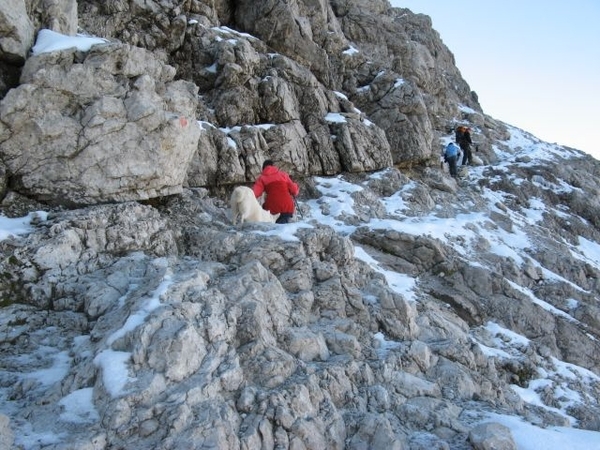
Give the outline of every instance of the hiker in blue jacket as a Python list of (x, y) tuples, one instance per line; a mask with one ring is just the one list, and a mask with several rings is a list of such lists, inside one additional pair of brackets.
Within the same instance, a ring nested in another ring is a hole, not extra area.
[(450, 175), (455, 178), (457, 178), (457, 162), (459, 158), (460, 154), (460, 148), (455, 143), (451, 142), (446, 146), (444, 153), (444, 160), (448, 163)]

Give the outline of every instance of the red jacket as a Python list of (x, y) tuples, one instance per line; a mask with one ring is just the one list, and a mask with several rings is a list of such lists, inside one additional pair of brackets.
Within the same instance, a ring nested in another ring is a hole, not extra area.
[(298, 195), (299, 191), (298, 185), (294, 183), (286, 172), (280, 170), (275, 166), (266, 166), (252, 188), (257, 199), (266, 191), (266, 198), (262, 208), (269, 211), (273, 214), (282, 213), (293, 214), (295, 205), (293, 197)]

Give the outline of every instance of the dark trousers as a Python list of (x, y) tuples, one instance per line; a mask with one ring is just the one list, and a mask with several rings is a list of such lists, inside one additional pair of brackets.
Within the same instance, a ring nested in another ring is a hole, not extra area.
[(446, 162), (448, 163), (450, 175), (456, 178), (457, 176), (457, 155), (452, 155), (454, 156), (447, 156), (446, 158)]
[(461, 146), (461, 148), (463, 152), (462, 165), (471, 164), (472, 162), (472, 153), (471, 148), (469, 144), (465, 144), (467, 145)]
[(290, 221), (293, 217), (293, 213), (281, 213), (279, 217), (276, 222), (276, 223), (281, 224), (289, 223)]

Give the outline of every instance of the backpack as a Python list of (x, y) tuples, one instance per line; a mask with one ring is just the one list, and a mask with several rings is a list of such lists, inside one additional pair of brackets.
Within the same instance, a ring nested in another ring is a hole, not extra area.
[(465, 127), (463, 126), (458, 126), (455, 131), (455, 138), (456, 142), (460, 144), (462, 141), (464, 137), (465, 131)]
[(451, 142), (446, 146), (444, 155), (445, 157), (458, 156), (460, 153), (460, 148), (455, 144)]

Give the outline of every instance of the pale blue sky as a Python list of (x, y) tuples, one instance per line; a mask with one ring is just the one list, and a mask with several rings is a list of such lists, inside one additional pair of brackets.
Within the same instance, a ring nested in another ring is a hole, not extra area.
[(500, 1), (464, 0), (390, 0), (392, 6), (408, 8), (413, 12), (426, 14), (432, 18), (433, 28), (438, 31), (442, 39), (455, 56), (457, 66), (464, 78), (478, 95), (481, 106), (486, 114), (530, 132), (542, 140), (569, 146), (585, 151), (600, 159), (600, 121), (598, 112), (600, 108), (600, 0), (506, 0)]

